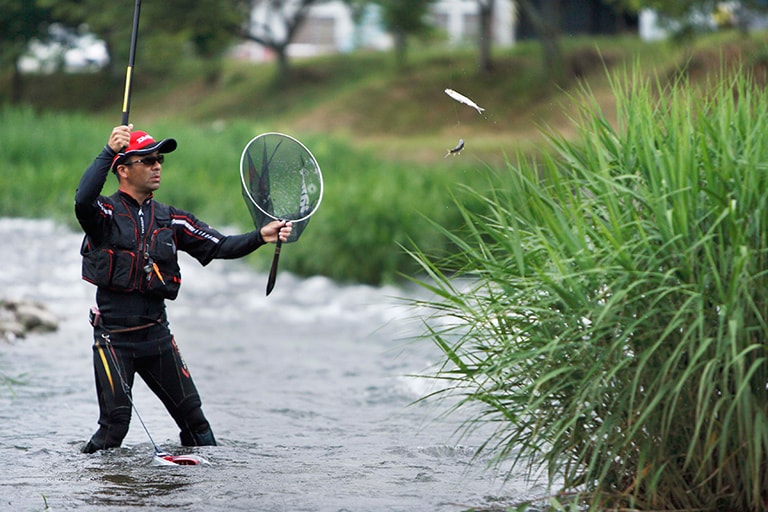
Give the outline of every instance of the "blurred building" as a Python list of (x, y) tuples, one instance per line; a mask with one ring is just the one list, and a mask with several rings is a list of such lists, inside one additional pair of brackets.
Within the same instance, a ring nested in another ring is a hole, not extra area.
[[(478, 0), (442, 0), (435, 3), (432, 10), (433, 22), (435, 26), (446, 34), (450, 42), (454, 44), (464, 43), (475, 44), (480, 35), (480, 18)], [(498, 46), (509, 46), (514, 44), (515, 38), (515, 3), (511, 0), (495, 0), (492, 24), (492, 35), (493, 43)]]
[[(383, 26), (379, 8), (374, 5), (368, 6), (356, 23), (348, 6), (340, 0), (317, 3), (310, 8), (307, 16), (287, 50), (289, 56), (296, 57), (352, 51), (360, 49), (385, 50), (393, 47), (393, 39)], [(479, 36), (480, 29), (478, 0), (438, 0), (433, 6), (431, 15), (433, 24), (451, 44), (474, 44)], [(492, 24), (492, 37), (495, 45), (513, 45), (515, 40), (515, 5), (513, 0), (495, 0), (495, 5)], [(253, 60), (267, 60), (272, 58), (271, 52), (255, 43), (249, 42), (238, 46), (234, 52), (236, 56)]]
[[(356, 49), (389, 49), (392, 45), (392, 40), (382, 24), (378, 7), (374, 5), (368, 6), (357, 26), (353, 21), (348, 7), (341, 0), (326, 2), (322, 2), (310, 8), (309, 14), (292, 44), (294, 53), (325, 53), (350, 51)], [(479, 4), (477, 0), (438, 0), (432, 7), (431, 20), (434, 27), (445, 35), (452, 44), (470, 43), (474, 44), (479, 36), (480, 28)], [(514, 43), (514, 0), (495, 0), (492, 34), (494, 45), (510, 45)], [(312, 50), (297, 50), (302, 46), (313, 46)]]
[(28, 46), (26, 54), (21, 57), (17, 63), (19, 70), (23, 73), (51, 73), (60, 69), (70, 73), (79, 72), (90, 72), (98, 70), (109, 64), (109, 54), (105, 43), (92, 34), (88, 33), (78, 33), (59, 24), (53, 24), (49, 29), (49, 40), (44, 42), (39, 40), (32, 40)]

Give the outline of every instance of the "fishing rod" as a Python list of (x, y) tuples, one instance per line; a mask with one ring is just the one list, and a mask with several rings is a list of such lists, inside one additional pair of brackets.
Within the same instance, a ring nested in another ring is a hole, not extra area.
[(132, 87), (133, 70), (135, 63), (135, 56), (137, 44), (139, 21), (141, 6), (141, 0), (135, 0), (131, 39), (128, 66), (126, 72), (125, 86), (124, 93), (122, 111), (122, 125), (128, 125), (130, 106)]

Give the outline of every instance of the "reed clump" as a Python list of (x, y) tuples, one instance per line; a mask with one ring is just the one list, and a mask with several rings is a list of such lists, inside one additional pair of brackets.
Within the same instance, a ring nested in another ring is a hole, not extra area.
[(433, 310), (427, 334), (446, 356), (435, 376), (446, 383), (437, 396), (458, 398), (457, 412), (470, 405), (481, 407), (467, 422), (467, 430), (490, 423), (497, 427), (482, 448), (501, 460), (546, 467), (551, 480), (563, 485), (556, 506), (579, 510), (704, 510), (759, 511), (768, 507), (768, 201), (768, 92), (756, 86), (747, 72), (714, 76), (705, 87), (693, 87), (684, 80), (650, 79), (629, 70), (613, 77), (618, 122), (609, 123), (588, 90), (577, 99), (582, 108), (573, 119), (578, 136), (570, 141), (549, 133), (552, 155), (510, 163), (500, 186), (490, 193), (467, 191), (483, 208), (471, 208), (456, 200), (466, 225), (460, 232), (436, 225), (460, 251), (446, 258), (417, 245), (411, 252), (428, 276), (418, 281), (436, 295), (420, 304)]

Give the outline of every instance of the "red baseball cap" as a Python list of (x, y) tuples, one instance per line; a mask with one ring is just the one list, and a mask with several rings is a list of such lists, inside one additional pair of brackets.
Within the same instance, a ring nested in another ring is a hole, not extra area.
[(120, 152), (114, 157), (111, 168), (114, 172), (116, 167), (124, 161), (129, 155), (145, 155), (157, 151), (160, 153), (169, 153), (173, 151), (177, 148), (177, 144), (176, 140), (172, 138), (168, 138), (157, 141), (150, 135), (146, 132), (142, 131), (132, 131), (130, 138), (130, 142), (127, 148)]

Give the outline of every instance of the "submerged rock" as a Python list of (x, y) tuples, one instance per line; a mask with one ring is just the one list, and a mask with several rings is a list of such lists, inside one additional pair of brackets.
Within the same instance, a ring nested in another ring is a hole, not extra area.
[(30, 300), (10, 300), (0, 299), (0, 339), (11, 340), (24, 337), (30, 332), (52, 332), (58, 330), (58, 320), (42, 303)]

